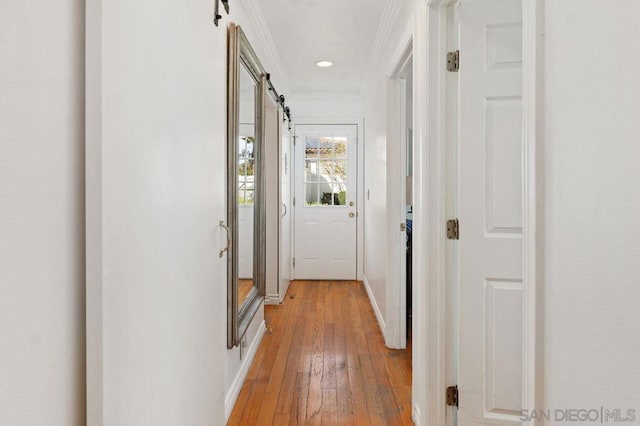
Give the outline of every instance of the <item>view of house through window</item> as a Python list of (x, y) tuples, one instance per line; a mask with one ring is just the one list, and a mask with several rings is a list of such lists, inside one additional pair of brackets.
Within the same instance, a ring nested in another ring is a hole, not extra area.
[(347, 136), (306, 136), (305, 141), (305, 191), (306, 197), (305, 206), (346, 206), (347, 170)]

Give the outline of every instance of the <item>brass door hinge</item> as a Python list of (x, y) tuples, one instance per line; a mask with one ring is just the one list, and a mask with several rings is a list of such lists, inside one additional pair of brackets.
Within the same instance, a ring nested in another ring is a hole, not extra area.
[(460, 63), (460, 52), (461, 51), (457, 50), (456, 51), (448, 52), (447, 55), (447, 71), (452, 72), (457, 72), (459, 71)]
[(454, 240), (458, 240), (459, 238), (459, 223), (458, 219), (451, 219), (447, 221), (447, 239)]
[(447, 406), (458, 407), (459, 405), (459, 398), (458, 387), (456, 386), (449, 386), (446, 390), (446, 402)]

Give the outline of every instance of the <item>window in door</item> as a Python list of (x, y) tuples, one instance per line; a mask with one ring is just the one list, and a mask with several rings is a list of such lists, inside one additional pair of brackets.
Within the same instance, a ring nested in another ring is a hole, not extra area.
[(347, 165), (348, 157), (347, 136), (305, 136), (305, 150), (304, 154), (305, 174), (304, 180), (305, 192), (305, 207), (346, 206), (347, 194), (348, 174)]

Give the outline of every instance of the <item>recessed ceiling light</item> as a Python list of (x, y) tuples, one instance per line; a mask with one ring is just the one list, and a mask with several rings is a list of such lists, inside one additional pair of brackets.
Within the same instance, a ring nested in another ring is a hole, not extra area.
[(333, 66), (333, 62), (325, 60), (319, 60), (321, 61), (317, 61), (316, 64), (319, 68), (320, 67), (324, 68)]

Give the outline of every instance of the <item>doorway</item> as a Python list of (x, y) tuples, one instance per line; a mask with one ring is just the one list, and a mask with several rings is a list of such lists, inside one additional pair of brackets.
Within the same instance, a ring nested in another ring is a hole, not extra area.
[(320, 280), (357, 280), (358, 183), (357, 178), (358, 174), (357, 125), (295, 125), (295, 160), (294, 201), (295, 216), (294, 257), (293, 262), (295, 279)]
[(413, 130), (413, 97), (413, 43), (409, 38), (402, 48), (389, 75), (388, 95), (387, 172), (387, 206), (388, 212), (387, 233), (390, 245), (387, 273), (389, 307), (385, 335), (387, 346), (396, 349), (403, 349), (407, 347), (407, 340), (411, 337), (413, 288), (412, 284), (413, 258), (412, 254), (413, 240)]

